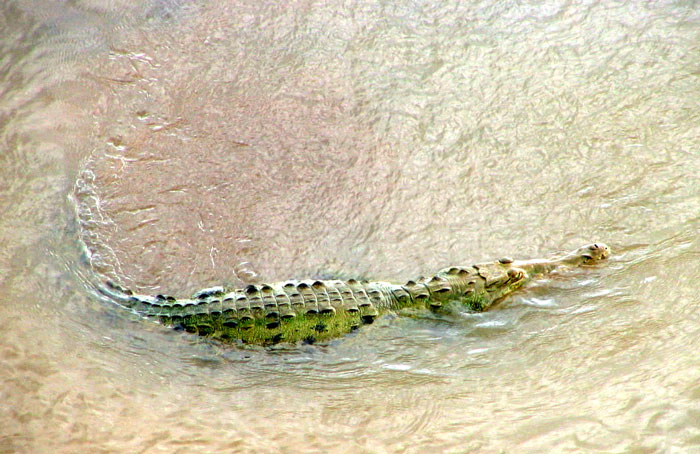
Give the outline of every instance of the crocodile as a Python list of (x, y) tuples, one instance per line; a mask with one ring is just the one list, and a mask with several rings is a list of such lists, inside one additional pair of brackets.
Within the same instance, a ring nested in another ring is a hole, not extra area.
[(603, 243), (592, 243), (558, 258), (537, 260), (515, 260), (505, 257), (493, 262), (443, 268), (432, 276), (415, 279), (400, 285), (388, 282), (349, 280), (292, 280), (271, 284), (251, 285), (237, 289), (214, 287), (198, 291), (191, 298), (177, 298), (160, 294), (155, 296), (137, 294), (111, 281), (104, 282), (97, 289), (113, 301), (145, 317), (157, 319), (166, 325), (221, 341), (267, 346), (280, 343), (290, 344), (324, 342), (343, 336), (365, 324), (369, 324), (382, 314), (410, 309), (425, 308), (439, 311), (454, 303), (462, 304), (472, 311), (484, 311), (534, 278), (561, 268), (591, 265), (607, 258), (611, 249)]

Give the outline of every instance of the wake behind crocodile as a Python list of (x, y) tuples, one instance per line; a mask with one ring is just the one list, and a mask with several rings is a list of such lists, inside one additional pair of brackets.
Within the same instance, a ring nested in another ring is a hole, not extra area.
[(113, 301), (145, 317), (157, 319), (164, 324), (224, 342), (241, 342), (247, 344), (267, 346), (282, 343), (311, 343), (328, 341), (345, 335), (389, 312), (400, 312), (405, 309), (420, 309), (439, 310), (451, 303), (461, 304), (474, 311), (483, 311), (537, 277), (550, 273), (558, 269), (592, 265), (608, 257), (611, 251), (604, 243), (593, 243), (558, 258), (535, 260), (513, 260), (509, 258), (467, 266), (454, 266), (439, 270), (435, 275), (398, 284), (388, 282), (348, 280), (293, 280), (272, 284), (252, 285), (239, 289), (216, 287), (201, 290), (189, 298), (177, 298), (160, 294), (155, 296), (137, 294), (109, 280), (98, 286), (100, 292)]

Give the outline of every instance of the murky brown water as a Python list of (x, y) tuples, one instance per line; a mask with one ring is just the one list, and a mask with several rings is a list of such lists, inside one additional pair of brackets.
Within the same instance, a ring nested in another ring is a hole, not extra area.
[[(210, 2), (217, 5), (156, 1), (135, 7), (131, 2), (83, 1), (53, 3), (21, 1), (0, 4), (0, 321), (0, 453), (157, 452), (590, 452), (677, 453), (700, 452), (700, 183), (700, 10), (694, 2), (583, 4), (567, 2), (447, 2), (398, 4), (366, 2)], [(571, 249), (590, 241), (607, 241), (616, 254), (606, 266), (539, 282), (487, 313), (448, 318), (387, 318), (329, 345), (270, 352), (214, 345), (140, 319), (94, 296), (87, 284), (97, 272), (143, 291), (187, 294), (201, 287), (336, 274), (402, 280), (446, 266), (502, 256), (535, 257)]]

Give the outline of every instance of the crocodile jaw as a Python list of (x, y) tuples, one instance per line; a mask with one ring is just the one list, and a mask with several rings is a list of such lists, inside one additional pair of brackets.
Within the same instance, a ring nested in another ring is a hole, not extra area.
[(611, 250), (605, 243), (591, 243), (591, 244), (583, 246), (568, 254), (556, 259), (550, 260), (529, 260), (513, 261), (512, 266), (522, 269), (531, 277), (548, 273), (560, 267), (574, 267), (594, 265), (607, 259), (611, 255)]

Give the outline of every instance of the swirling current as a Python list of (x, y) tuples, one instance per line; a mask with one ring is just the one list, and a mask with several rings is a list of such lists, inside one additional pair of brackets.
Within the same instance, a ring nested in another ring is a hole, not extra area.
[[(693, 2), (529, 2), (235, 1), (215, 2), (78, 0), (69, 2), (10, 1), (0, 4), (0, 386), (0, 453), (144, 452), (591, 453), (700, 453), (700, 286), (700, 11)], [(549, 257), (593, 241), (605, 241), (615, 252), (606, 265), (540, 279), (485, 313), (390, 315), (326, 345), (304, 345), (271, 350), (221, 345), (141, 318), (97, 295), (91, 283), (108, 278), (142, 293), (187, 295), (204, 287), (334, 277), (403, 281), (447, 266), (491, 260), (506, 255), (520, 258)]]

